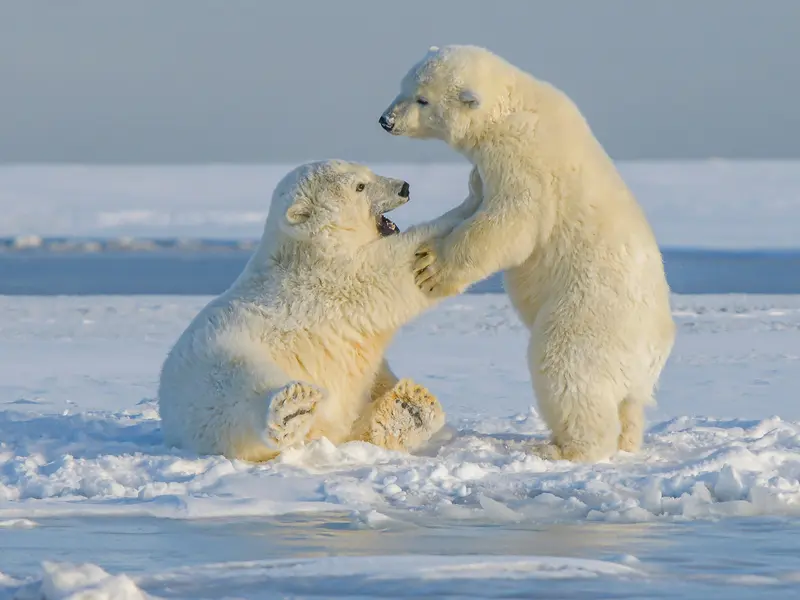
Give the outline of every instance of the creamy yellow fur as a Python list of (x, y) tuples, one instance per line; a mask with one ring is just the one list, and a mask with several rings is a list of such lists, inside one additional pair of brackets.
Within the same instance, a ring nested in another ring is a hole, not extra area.
[(452, 295), (495, 272), (505, 271), (505, 286), (520, 317), (531, 333), (528, 357), (535, 393), (542, 415), (552, 430), (552, 443), (539, 450), (549, 457), (590, 462), (608, 457), (618, 449), (635, 452), (642, 443), (643, 407), (652, 401), (653, 392), (672, 347), (675, 333), (661, 255), (646, 217), (574, 103), (559, 89), (532, 76), (486, 50), (466, 45), (432, 49), (402, 80), (400, 93), (384, 113), (380, 121), (394, 135), (443, 140), (473, 163), (471, 178), (477, 202), (469, 217), (447, 234), (420, 246), (414, 268), (418, 285), (434, 298)]
[[(397, 449), (414, 450), (443, 425), (443, 411), (428, 391), (407, 381), (398, 382), (383, 356), (397, 329), (437, 302), (416, 288), (411, 267), (416, 246), (448, 231), (465, 216), (457, 210), (433, 222), (385, 238), (378, 235), (376, 216), (407, 201), (398, 192), (404, 182), (378, 176), (363, 166), (337, 160), (305, 164), (288, 174), (276, 188), (260, 245), (233, 286), (201, 311), (173, 347), (163, 364), (158, 395), (166, 443), (204, 454), (219, 454), (249, 460), (268, 460), (286, 447), (324, 436), (334, 443), (363, 438), (370, 431), (369, 440)], [(381, 424), (363, 420), (364, 415), (374, 414)], [(407, 412), (423, 415), (421, 420), (402, 416)]]

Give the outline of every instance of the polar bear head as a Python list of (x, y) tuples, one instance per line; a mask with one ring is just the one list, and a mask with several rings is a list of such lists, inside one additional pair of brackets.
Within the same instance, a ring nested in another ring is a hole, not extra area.
[(478, 137), (485, 126), (499, 120), (511, 110), (512, 91), (518, 72), (512, 65), (485, 49), (473, 46), (450, 45), (441, 48), (431, 47), (425, 57), (411, 68), (401, 81), (400, 92), (379, 119), (380, 125), (391, 134), (424, 139), (439, 139), (457, 147), (471, 137)]
[(274, 192), (265, 228), (265, 237), (273, 241), (279, 239), (322, 247), (326, 252), (347, 251), (398, 231), (396, 226), (383, 215), (409, 201), (409, 184), (402, 180), (379, 176), (363, 165), (337, 160), (328, 160), (308, 163), (295, 168), (280, 181)]

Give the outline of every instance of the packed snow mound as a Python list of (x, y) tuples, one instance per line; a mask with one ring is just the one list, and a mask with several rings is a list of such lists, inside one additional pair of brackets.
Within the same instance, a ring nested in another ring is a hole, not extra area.
[(591, 465), (546, 461), (525, 450), (529, 440), (545, 438), (546, 430), (534, 410), (508, 418), (464, 419), (426, 456), (409, 456), (357, 442), (336, 446), (323, 439), (286, 452), (273, 463), (257, 464), (181, 454), (162, 446), (155, 406), (149, 400), (130, 412), (28, 417), (0, 413), (0, 439), (4, 439), (0, 462), (0, 519), (9, 520), (66, 514), (143, 515), (171, 518), (196, 518), (271, 515), (308, 511), (345, 511), (357, 518), (376, 513), (401, 521), (427, 515), (450, 519), (511, 520), (543, 523), (581, 520), (638, 522), (661, 519), (800, 514), (800, 424), (775, 418), (751, 421), (680, 417), (654, 425), (647, 436), (644, 451), (638, 455), (620, 455), (603, 464)]
[(47, 562), (42, 565), (42, 576), (31, 581), (17, 581), (9, 578), (5, 582), (0, 574), (0, 599), (5, 589), (13, 600), (147, 600), (154, 597), (145, 594), (140, 590), (131, 578), (126, 575), (110, 575), (98, 566), (91, 564), (74, 565), (67, 563), (57, 563)]

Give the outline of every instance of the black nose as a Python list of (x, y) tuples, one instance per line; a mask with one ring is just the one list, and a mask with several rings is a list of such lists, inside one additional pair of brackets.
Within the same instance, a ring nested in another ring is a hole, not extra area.
[(409, 184), (406, 182), (404, 182), (399, 192), (399, 196), (403, 198), (408, 198), (409, 196)]
[(382, 115), (379, 120), (379, 124), (380, 124), (382, 128), (389, 132), (391, 132), (394, 126), (394, 122), (393, 119), (389, 119), (386, 115)]

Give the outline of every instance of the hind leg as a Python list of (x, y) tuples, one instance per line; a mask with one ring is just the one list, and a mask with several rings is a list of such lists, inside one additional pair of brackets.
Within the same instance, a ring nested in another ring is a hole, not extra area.
[(618, 441), (618, 446), (619, 450), (633, 453), (638, 452), (641, 448), (643, 440), (644, 428), (644, 403), (633, 397), (629, 396), (619, 405), (618, 413), (621, 426), (621, 430)]
[(552, 432), (550, 442), (535, 449), (535, 453), (552, 460), (566, 460), (576, 462), (594, 462), (608, 458), (616, 452), (619, 438), (619, 424), (616, 405), (609, 398), (577, 394), (546, 397), (538, 401), (541, 412)]
[(354, 428), (354, 438), (392, 450), (412, 452), (423, 446), (444, 425), (445, 419), (444, 411), (436, 398), (426, 388), (404, 378), (385, 394), (370, 404)]
[(548, 459), (582, 462), (593, 462), (606, 459), (617, 451), (620, 426), (618, 411), (618, 400), (624, 393), (619, 384), (610, 377), (607, 365), (602, 362), (602, 353), (593, 352), (581, 347), (580, 341), (569, 335), (553, 336), (551, 331), (551, 338), (534, 334), (529, 350), (529, 365), (540, 413), (551, 430), (551, 442), (535, 448), (535, 452)]
[(392, 388), (396, 386), (399, 380), (390, 367), (387, 360), (383, 359), (378, 371), (370, 393), (370, 400), (374, 401), (389, 392)]
[(272, 448), (280, 450), (305, 441), (315, 418), (317, 406), (324, 398), (324, 391), (311, 384), (300, 382), (291, 382), (273, 393), (270, 398), (265, 435), (265, 442)]

